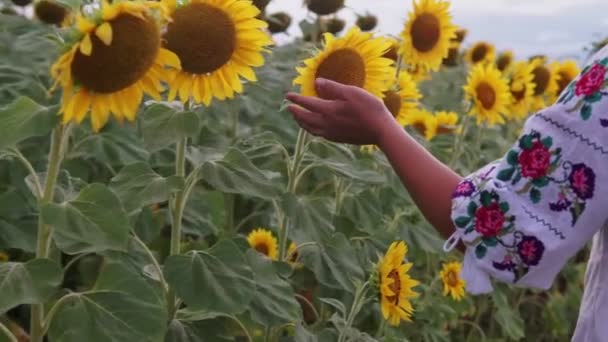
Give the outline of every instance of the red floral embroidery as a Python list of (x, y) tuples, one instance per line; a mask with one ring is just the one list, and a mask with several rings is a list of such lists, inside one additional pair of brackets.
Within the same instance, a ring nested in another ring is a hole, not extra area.
[(575, 94), (578, 96), (585, 95), (583, 96), (588, 96), (593, 94), (600, 90), (601, 90), (607, 70), (602, 64), (596, 64), (584, 74), (576, 84), (575, 89)]
[(539, 141), (535, 141), (532, 148), (523, 150), (518, 159), (521, 169), (522, 176), (537, 179), (546, 176), (551, 163), (551, 154), (548, 148)]
[(494, 202), (487, 206), (482, 206), (477, 209), (475, 216), (475, 230), (483, 236), (486, 237), (492, 237), (497, 235), (501, 230), (505, 222), (505, 215), (501, 209), (498, 203)]

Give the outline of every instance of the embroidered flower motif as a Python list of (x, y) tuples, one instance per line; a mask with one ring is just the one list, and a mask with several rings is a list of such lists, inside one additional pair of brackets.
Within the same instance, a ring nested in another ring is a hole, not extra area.
[(501, 262), (493, 262), (493, 267), (499, 270), (504, 271), (514, 271), (517, 265), (513, 262), (513, 259), (508, 253)]
[(584, 95), (585, 96), (593, 95), (601, 89), (605, 78), (607, 69), (601, 64), (595, 64), (588, 71), (584, 73), (575, 85), (575, 95), (578, 96)]
[(543, 243), (537, 238), (533, 236), (524, 236), (522, 240), (517, 244), (517, 252), (523, 263), (530, 266), (537, 266), (544, 253), (545, 247)]
[(558, 212), (566, 210), (571, 206), (572, 202), (567, 198), (565, 194), (561, 193), (560, 193), (558, 201), (550, 203), (549, 205), (551, 210), (554, 211)]
[(466, 197), (470, 197), (475, 191), (475, 186), (472, 181), (468, 180), (463, 180), (463, 181), (459, 183), (454, 192), (452, 197), (455, 198)]
[(477, 209), (475, 216), (475, 231), (476, 231), (485, 237), (492, 237), (498, 235), (503, 227), (505, 220), (505, 214), (500, 208), (498, 203), (494, 202), (487, 206), (483, 206)]
[(580, 163), (580, 164), (573, 165), (572, 170), (568, 179), (570, 183), (570, 186), (572, 189), (580, 199), (585, 200), (592, 198), (594, 194), (595, 180), (595, 174), (593, 170), (584, 164)]
[(547, 175), (548, 170), (551, 162), (551, 154), (548, 148), (539, 141), (537, 140), (530, 149), (525, 149), (519, 156), (518, 161), (521, 167), (522, 176), (534, 179), (537, 179)]

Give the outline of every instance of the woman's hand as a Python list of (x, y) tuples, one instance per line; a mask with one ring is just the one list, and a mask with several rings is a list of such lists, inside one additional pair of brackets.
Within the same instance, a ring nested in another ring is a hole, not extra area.
[(382, 101), (361, 88), (341, 84), (325, 79), (317, 79), (315, 86), (320, 98), (306, 97), (292, 93), (287, 94), (287, 99), (293, 102), (288, 108), (300, 126), (312, 134), (332, 141), (359, 145), (374, 144), (378, 145), (385, 132), (397, 124), (393, 117), (387, 109)]

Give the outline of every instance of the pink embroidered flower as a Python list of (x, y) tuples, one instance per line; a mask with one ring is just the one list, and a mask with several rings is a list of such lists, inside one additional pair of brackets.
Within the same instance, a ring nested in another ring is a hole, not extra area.
[(544, 253), (545, 248), (543, 243), (535, 237), (531, 236), (525, 236), (517, 245), (518, 254), (524, 263), (528, 265), (533, 266), (537, 265), (541, 259)]
[(534, 179), (542, 178), (547, 174), (550, 164), (551, 154), (548, 148), (543, 145), (540, 141), (535, 141), (531, 149), (525, 149), (519, 156), (518, 160), (521, 167), (522, 176)]
[(575, 89), (575, 94), (578, 96), (582, 95), (587, 96), (591, 95), (602, 89), (602, 85), (606, 74), (606, 68), (600, 64), (596, 64), (582, 76), (576, 84)]
[(456, 188), (453, 194), (453, 198), (465, 197), (469, 197), (473, 194), (475, 190), (475, 186), (472, 182), (468, 180), (463, 180), (465, 181), (460, 182)]
[(491, 237), (495, 236), (499, 233), (503, 226), (505, 221), (505, 216), (499, 207), (498, 203), (494, 202), (487, 206), (483, 206), (477, 209), (475, 216), (475, 230), (483, 236), (486, 237)]
[(592, 198), (594, 194), (595, 180), (595, 174), (593, 170), (584, 164), (581, 163), (573, 165), (572, 170), (569, 177), (570, 186), (572, 189), (580, 199), (585, 200)]

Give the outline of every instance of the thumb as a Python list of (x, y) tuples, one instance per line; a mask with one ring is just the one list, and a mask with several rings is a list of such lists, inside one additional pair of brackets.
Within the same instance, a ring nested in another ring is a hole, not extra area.
[(318, 78), (315, 82), (316, 91), (319, 97), (328, 100), (342, 100), (346, 99), (347, 90), (351, 87), (331, 80), (322, 78)]

